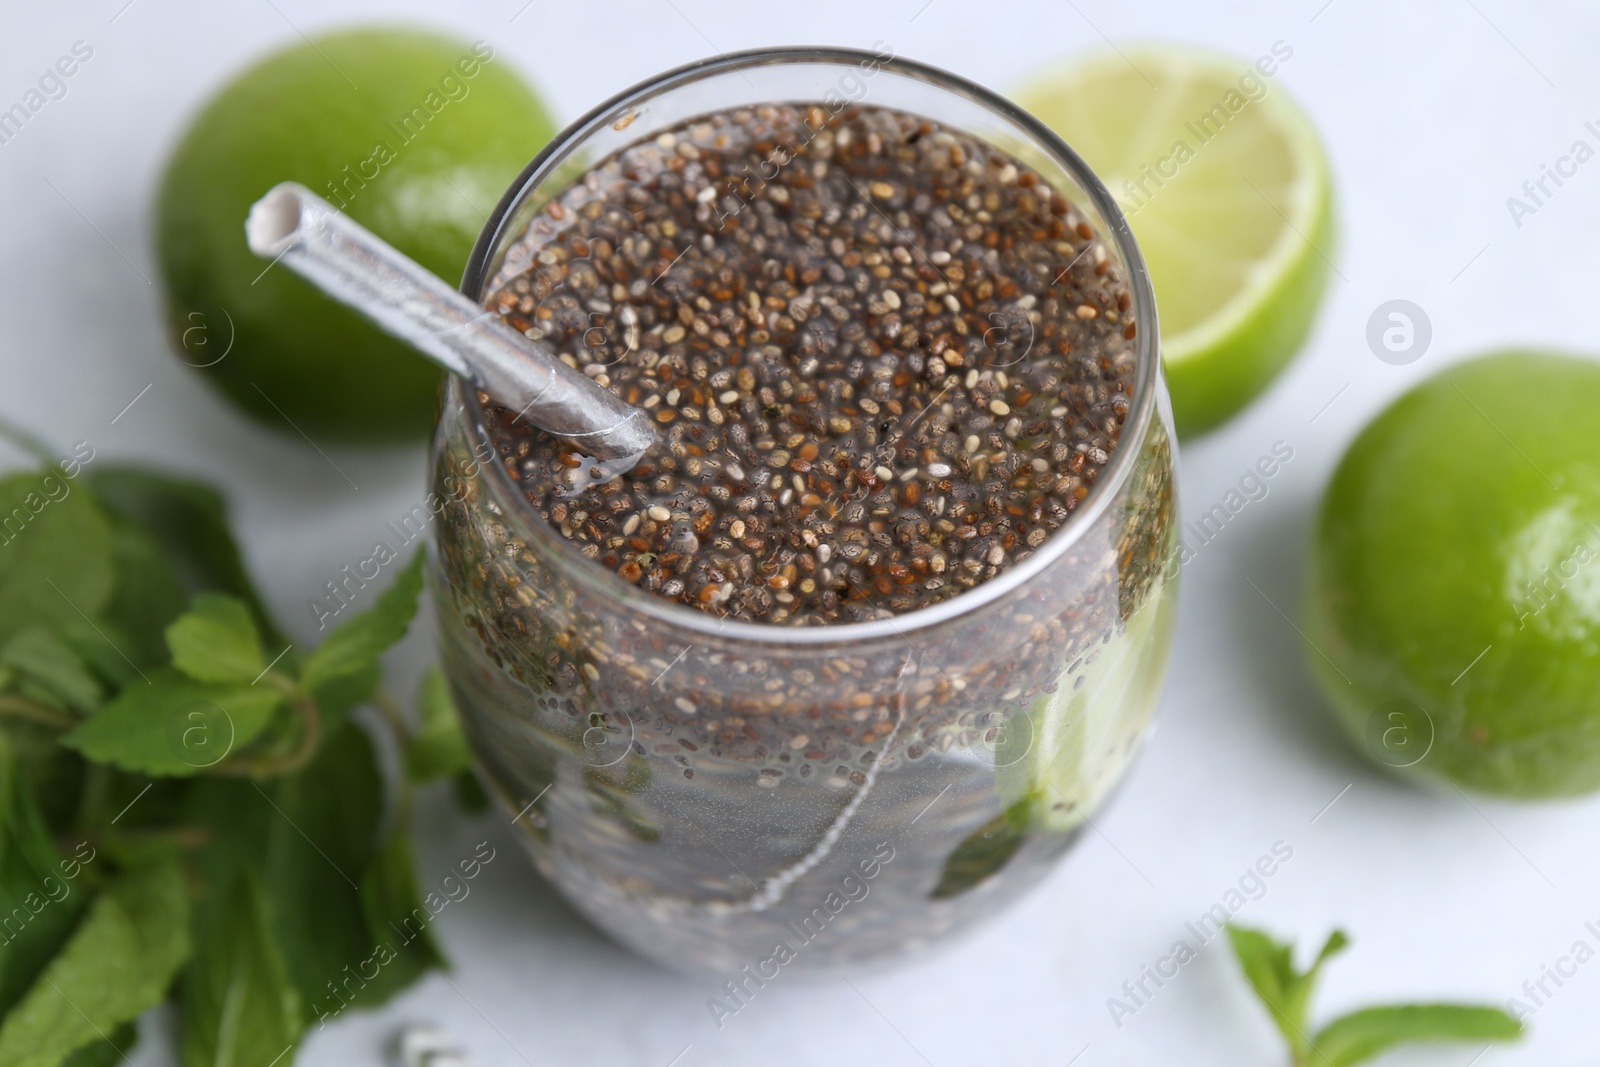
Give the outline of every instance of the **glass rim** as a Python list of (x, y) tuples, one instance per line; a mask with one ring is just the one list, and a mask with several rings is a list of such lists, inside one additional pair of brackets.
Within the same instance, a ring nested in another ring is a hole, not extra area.
[[(971, 614), (1020, 589), (1070, 551), (1102, 515), (1130, 477), (1138, 456), (1133, 444), (1143, 439), (1156, 415), (1161, 377), (1156, 306), (1147, 268), (1126, 219), (1110, 191), (1075, 150), (1037, 118), (997, 92), (937, 66), (860, 49), (831, 46), (780, 46), (744, 50), (690, 62), (650, 77), (610, 97), (561, 130), (527, 164), (486, 219), (464, 268), (460, 291), (480, 303), (491, 260), (517, 210), (569, 155), (592, 135), (653, 98), (704, 79), (757, 66), (856, 64), (868, 60), (882, 70), (961, 96), (1014, 125), (1069, 174), (1098, 213), (1106, 232), (1096, 235), (1115, 246), (1126, 267), (1133, 308), (1136, 369), (1129, 410), (1111, 459), (1082, 502), (1030, 557), (996, 577), (945, 600), (884, 619), (811, 626), (733, 620), (670, 601), (639, 588), (587, 558), (555, 531), (549, 531), (561, 569), (590, 590), (660, 621), (711, 638), (766, 645), (823, 646), (898, 638)], [(497, 461), (479, 465), (516, 506), (515, 519), (537, 529), (544, 525), (521, 488)], [(481, 406), (452, 374), (449, 395), (459, 395), (480, 440), (490, 439)]]

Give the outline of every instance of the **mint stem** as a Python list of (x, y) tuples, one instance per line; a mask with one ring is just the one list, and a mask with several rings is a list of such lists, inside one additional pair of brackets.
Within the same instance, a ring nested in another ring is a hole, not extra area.
[(57, 730), (68, 730), (77, 725), (77, 720), (69, 714), (20, 696), (6, 694), (0, 696), (0, 717), (9, 717), (22, 719)]
[(412, 731), (399, 705), (392, 695), (380, 687), (372, 694), (372, 702), (393, 734), (399, 751), (401, 769), (396, 781), (396, 824), (403, 826), (409, 822), (412, 804), (413, 784), (406, 770), (407, 750), (412, 742)]
[(222, 762), (214, 769), (214, 773), (265, 779), (291, 774), (305, 767), (315, 756), (320, 746), (323, 732), (320, 710), (313, 697), (287, 678), (274, 672), (268, 672), (266, 680), (283, 690), (301, 725), (300, 737), (294, 748), (284, 754), (264, 756), (253, 759)]

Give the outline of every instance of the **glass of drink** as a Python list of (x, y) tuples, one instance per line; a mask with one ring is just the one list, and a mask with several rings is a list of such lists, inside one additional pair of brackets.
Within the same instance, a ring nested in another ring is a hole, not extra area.
[(885, 54), (808, 47), (738, 54), (672, 71), (610, 100), (565, 131), (533, 161), (490, 218), (467, 269), (462, 290), (656, 418), (660, 440), (634, 467), (599, 465), (452, 380), (433, 442), (437, 552), (431, 576), (446, 667), (480, 771), (527, 839), (538, 867), (585, 916), (624, 943), (672, 967), (730, 975), (747, 994), (786, 970), (821, 970), (901, 954), (973, 925), (1040, 880), (1119, 781), (1143, 735), (1164, 671), (1173, 607), (1172, 426), (1159, 366), (1154, 302), (1140, 254), (1111, 196), (1069, 147), (1005, 99), (950, 74)]

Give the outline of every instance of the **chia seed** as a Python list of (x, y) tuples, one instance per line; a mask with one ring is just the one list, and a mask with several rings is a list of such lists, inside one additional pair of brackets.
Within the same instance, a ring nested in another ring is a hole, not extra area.
[(914, 115), (862, 105), (831, 116), (821, 108), (779, 104), (711, 114), (617, 152), (543, 208), (509, 250), (485, 305), (628, 401), (653, 412), (658, 443), (626, 473), (611, 474), (480, 394), (496, 452), (542, 518), (598, 564), (658, 596), (739, 620), (798, 625), (866, 621), (911, 611), (961, 594), (1023, 561), (1072, 515), (1114, 453), (1133, 389), (1135, 331), (1125, 279), (1082, 212), (1023, 163), (985, 142)]

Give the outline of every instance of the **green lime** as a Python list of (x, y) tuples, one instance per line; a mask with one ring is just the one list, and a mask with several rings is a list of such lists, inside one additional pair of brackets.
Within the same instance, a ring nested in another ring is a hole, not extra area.
[(243, 227), (250, 205), (280, 180), (299, 180), (440, 277), (457, 280), (487, 214), (554, 129), (538, 99), (491, 47), (413, 30), (365, 28), (324, 35), (272, 54), (236, 77), (205, 105), (177, 146), (161, 183), (157, 207), (157, 251), (166, 291), (166, 315), (174, 351), (245, 410), (290, 433), (291, 424), (312, 437), (362, 442), (422, 437), (431, 425), (440, 374), (430, 363), (347, 308), (336, 304), (281, 265), (271, 267), (246, 249)]
[(1266, 388), (1306, 339), (1325, 289), (1333, 231), (1331, 181), (1319, 141), (1309, 119), (1274, 80), (1294, 51), (1280, 43), (1256, 62), (1179, 47), (1150, 45), (1091, 57), (1028, 82), (1014, 97), (1078, 151), (1117, 197), (1147, 262), (1159, 309), (1162, 351), (1177, 427), (1185, 436), (1218, 426)]
[(1160, 692), (1175, 618), (1175, 586), (1169, 584), (1126, 619), (1120, 634), (1094, 650), (1059, 679), (1054, 692), (1041, 695), (1026, 713), (1009, 718), (997, 735), (994, 753), (996, 784), (1007, 817), (1014, 825), (1065, 832), (1078, 826), (1097, 809), (1124, 774), (1147, 728)]
[(1365, 428), (1342, 459), (1320, 507), (1310, 567), (1306, 631), (1310, 664), (1344, 724), (1374, 759), (1485, 792), (1520, 797), (1571, 796), (1600, 788), (1600, 364), (1588, 358), (1508, 351), (1451, 367), (1406, 393)]

